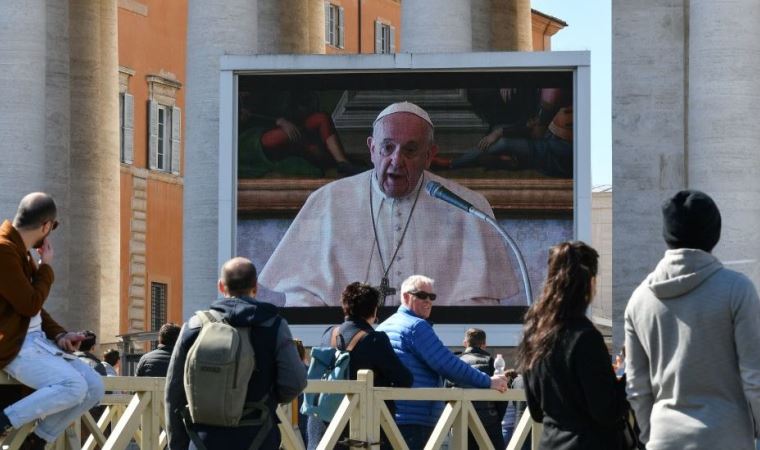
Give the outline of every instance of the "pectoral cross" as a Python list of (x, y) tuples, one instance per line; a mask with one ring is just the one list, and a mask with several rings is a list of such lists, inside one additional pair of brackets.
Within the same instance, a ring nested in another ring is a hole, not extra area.
[(387, 277), (383, 277), (379, 286), (376, 286), (382, 297), (382, 305), (380, 306), (385, 306), (387, 296), (391, 296), (396, 294), (396, 289), (390, 286), (389, 281)]

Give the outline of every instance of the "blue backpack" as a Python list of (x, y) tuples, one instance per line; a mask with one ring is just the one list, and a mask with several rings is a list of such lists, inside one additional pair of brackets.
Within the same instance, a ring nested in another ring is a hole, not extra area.
[[(368, 332), (362, 331), (357, 332), (346, 347), (343, 337), (339, 334), (340, 326), (335, 326), (332, 331), (331, 347), (313, 347), (311, 351), (311, 360), (307, 374), (308, 380), (348, 380), (350, 369), (350, 352)], [(314, 416), (325, 422), (331, 422), (345, 394), (309, 393), (305, 393), (303, 403), (300, 410), (301, 414)], [(340, 338), (340, 344), (337, 343)]]

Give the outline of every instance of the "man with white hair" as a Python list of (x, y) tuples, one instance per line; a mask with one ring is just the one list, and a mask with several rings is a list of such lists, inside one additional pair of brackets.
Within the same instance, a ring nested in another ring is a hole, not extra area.
[(438, 149), (434, 141), (433, 124), (427, 112), (415, 104), (402, 102), (390, 105), (379, 114), (373, 125), (373, 134), (367, 140), (374, 169), (357, 175), (332, 182), (316, 191), (310, 196), (262, 271), (260, 284), (272, 290), (285, 293), (285, 306), (339, 306), (342, 287), (358, 280), (379, 287), (383, 296), (381, 306), (398, 305), (400, 298), (391, 287), (400, 285), (402, 274), (426, 272), (442, 281), (442, 290), (448, 293), (443, 303), (450, 305), (493, 305), (518, 293), (516, 279), (505, 249), (497, 233), (485, 223), (422, 192), (427, 182), (436, 181), (486, 213), (493, 215), (491, 207), (482, 195), (427, 171)]
[[(430, 323), (426, 320), (430, 315), (433, 303), (439, 297), (434, 292), (434, 279), (421, 275), (412, 275), (401, 284), (401, 305), (396, 312), (381, 324), (376, 330), (387, 333), (394, 350), (403, 364), (411, 371), (414, 379), (412, 387), (443, 387), (442, 380), (447, 379), (461, 386), (480, 388), (491, 388), (504, 392), (507, 388), (507, 379), (501, 375), (489, 376), (462, 361), (447, 348), (436, 335)], [(443, 402), (427, 401), (400, 401), (396, 402), (395, 419), (409, 448), (423, 448), (443, 410)]]

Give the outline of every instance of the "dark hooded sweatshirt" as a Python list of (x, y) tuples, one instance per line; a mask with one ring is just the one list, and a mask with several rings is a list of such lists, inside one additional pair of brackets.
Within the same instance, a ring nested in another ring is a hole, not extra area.
[[(247, 402), (259, 401), (267, 395), (266, 403), (273, 421), (272, 427), (260, 449), (279, 448), (280, 439), (275, 411), (277, 404), (291, 402), (306, 387), (306, 372), (298, 354), (286, 321), (279, 316), (274, 305), (260, 302), (252, 298), (225, 298), (212, 303), (210, 309), (221, 313), (230, 325), (237, 327), (251, 327), (251, 338), (256, 360), (256, 369), (249, 383), (247, 395)], [(171, 358), (167, 374), (165, 398), (170, 450), (195, 449), (195, 445), (190, 440), (178, 411), (186, 407), (187, 401), (183, 385), (184, 369), (187, 353), (199, 335), (201, 328), (200, 320), (193, 316), (182, 328)], [(259, 431), (259, 427), (217, 427), (197, 424), (192, 426), (203, 442), (207, 449), (247, 450)]]

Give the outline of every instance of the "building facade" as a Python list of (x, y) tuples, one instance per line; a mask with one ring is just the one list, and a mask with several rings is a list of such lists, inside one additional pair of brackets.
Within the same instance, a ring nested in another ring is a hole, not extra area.
[(183, 125), (186, 39), (187, 23), (187, 1), (181, 0), (168, 2), (159, 0), (118, 0), (118, 15), (120, 135), (120, 192), (121, 198), (120, 221), (121, 248), (120, 263), (120, 332), (156, 331), (167, 321), (182, 322), (182, 233), (183, 187), (182, 169), (184, 142)]

